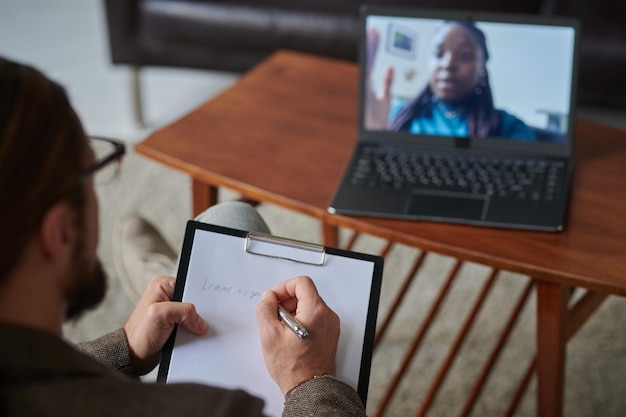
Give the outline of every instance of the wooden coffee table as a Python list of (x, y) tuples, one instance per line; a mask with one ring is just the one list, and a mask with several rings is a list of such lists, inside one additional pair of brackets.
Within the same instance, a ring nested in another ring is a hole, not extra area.
[[(565, 231), (561, 233), (531, 232), (423, 222), (415, 222), (330, 215), (327, 210), (356, 139), (356, 121), (358, 70), (354, 64), (286, 51), (280, 51), (245, 75), (234, 86), (177, 121), (157, 131), (135, 147), (137, 152), (188, 174), (193, 180), (193, 211), (198, 213), (216, 202), (219, 186), (235, 190), (250, 200), (274, 204), (322, 220), (326, 245), (337, 246), (337, 227), (343, 227), (457, 258), (528, 275), (537, 292), (537, 355), (520, 387), (519, 396), (535, 370), (538, 378), (538, 412), (540, 416), (562, 416), (566, 343), (609, 294), (626, 296), (626, 133), (584, 120), (577, 121), (575, 178)], [(402, 376), (399, 372), (390, 384), (390, 390), (375, 413), (380, 415)], [(574, 287), (588, 290), (575, 306), (567, 306)], [(438, 386), (436, 382), (422, 406), (426, 410)], [(403, 301), (400, 293), (396, 301)]]

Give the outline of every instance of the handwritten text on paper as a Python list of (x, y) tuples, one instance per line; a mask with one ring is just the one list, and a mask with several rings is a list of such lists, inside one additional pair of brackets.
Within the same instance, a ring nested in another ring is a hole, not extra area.
[(217, 284), (206, 279), (202, 287), (202, 291), (223, 294), (227, 294), (235, 296), (246, 297), (250, 300), (254, 300), (256, 298), (260, 298), (262, 292), (255, 290), (249, 289)]

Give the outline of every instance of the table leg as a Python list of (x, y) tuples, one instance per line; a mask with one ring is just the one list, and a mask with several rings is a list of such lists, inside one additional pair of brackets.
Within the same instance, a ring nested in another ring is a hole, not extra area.
[(563, 401), (564, 379), (567, 333), (567, 323), (569, 287), (538, 280), (537, 286), (537, 404), (539, 417), (563, 417)]
[(337, 248), (339, 243), (338, 232), (339, 231), (338, 227), (330, 225), (323, 220), (323, 237), (325, 246), (330, 247)]
[(192, 181), (192, 204), (193, 218), (208, 208), (216, 204), (218, 197), (218, 191), (217, 187), (212, 186), (193, 178)]

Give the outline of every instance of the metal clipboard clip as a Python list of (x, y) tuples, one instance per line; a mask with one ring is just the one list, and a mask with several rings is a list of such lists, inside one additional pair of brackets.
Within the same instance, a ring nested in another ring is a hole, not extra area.
[(320, 266), (324, 265), (326, 258), (326, 251), (324, 246), (270, 235), (256, 232), (249, 232), (246, 237), (245, 242), (245, 249), (248, 253), (272, 258), (292, 261), (307, 264)]

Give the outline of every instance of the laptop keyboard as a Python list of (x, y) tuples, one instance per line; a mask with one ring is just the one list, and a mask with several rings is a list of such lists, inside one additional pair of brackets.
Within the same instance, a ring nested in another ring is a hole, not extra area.
[(491, 158), (463, 155), (445, 155), (398, 148), (364, 147), (355, 165), (350, 181), (352, 185), (364, 187), (402, 190), (407, 188), (447, 192), (456, 192), (532, 201), (551, 201), (558, 198), (562, 180), (564, 176), (565, 165), (564, 161), (558, 161), (515, 158)]

